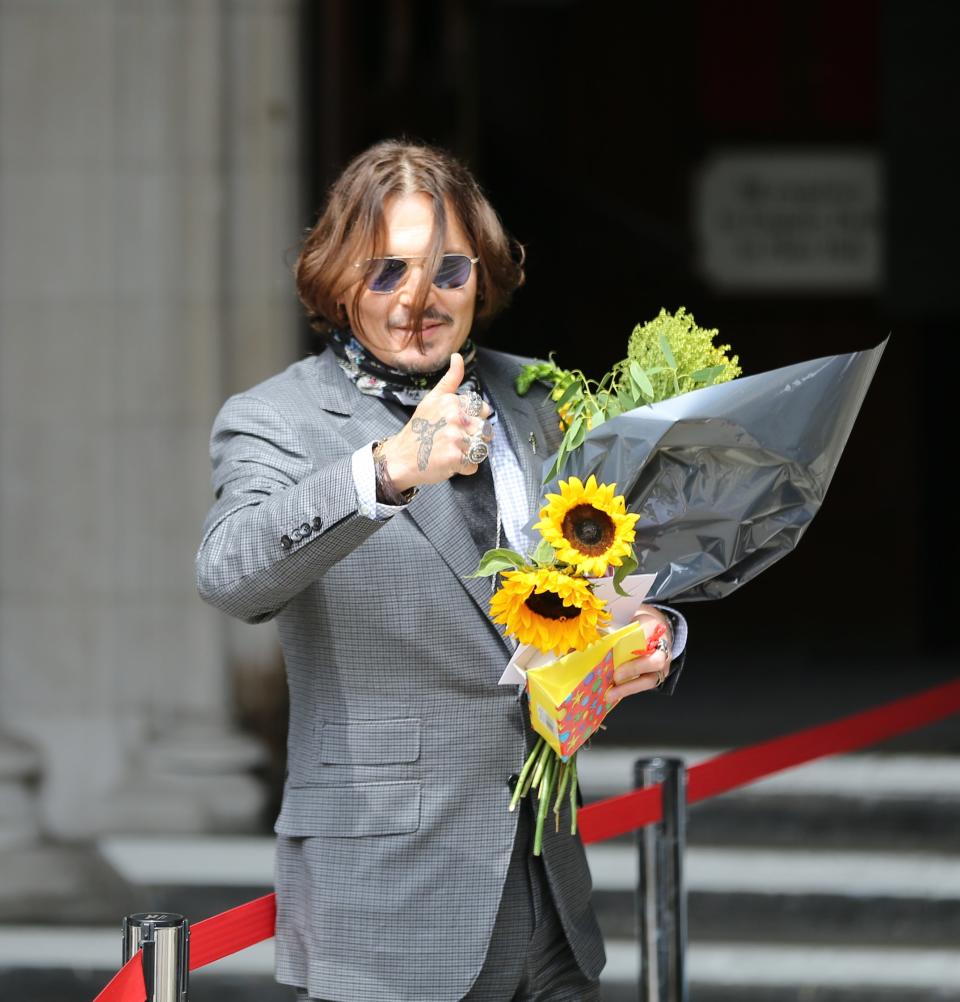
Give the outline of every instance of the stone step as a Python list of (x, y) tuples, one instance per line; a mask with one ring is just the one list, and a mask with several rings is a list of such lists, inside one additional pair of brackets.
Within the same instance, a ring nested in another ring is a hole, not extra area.
[[(960, 856), (849, 851), (704, 848), (690, 847), (685, 858), (689, 934), (693, 941), (731, 940), (762, 943), (808, 941), (827, 944), (948, 947), (960, 941)], [(634, 937), (635, 889), (638, 866), (636, 849), (626, 845), (601, 845), (587, 847), (594, 884), (594, 904), (606, 939)]]
[[(901, 949), (830, 946), (802, 942), (790, 944), (764, 945), (737, 943), (690, 943), (687, 966), (691, 1002), (878, 1002), (928, 1002), (960, 999), (960, 950)], [(606, 1002), (635, 1000), (639, 961), (637, 947), (633, 942), (614, 941), (606, 945), (607, 962), (604, 974)]]
[[(859, 753), (822, 759), (778, 773), (730, 792), (689, 806), (687, 836), (690, 845), (855, 847), (874, 850), (896, 849), (952, 852), (957, 848), (956, 832), (960, 829), (960, 756)], [(686, 748), (609, 749), (589, 748), (578, 757), (578, 769), (586, 803), (632, 790), (633, 763), (638, 759), (659, 754), (683, 759), (690, 766), (720, 754), (720, 749)]]
[[(775, 894), (690, 892), (687, 900), (689, 937), (692, 942), (734, 941), (744, 944), (785, 944), (803, 941), (825, 945), (949, 948), (960, 942), (960, 903), (917, 899), (881, 898), (856, 899), (837, 895), (787, 895)], [(636, 925), (634, 896), (626, 892), (599, 891), (594, 893), (593, 904), (606, 942), (634, 937)]]
[[(691, 1002), (944, 1002), (960, 1000), (960, 949), (874, 948), (806, 943), (763, 945), (730, 942), (692, 943), (687, 957)], [(29, 999), (33, 1002), (88, 1002), (101, 989), (118, 963), (119, 934), (117, 929), (0, 927), (0, 998)], [(290, 991), (272, 982), (273, 944), (270, 940), (191, 975), (190, 1002), (292, 1002)], [(614, 940), (607, 943), (607, 965), (601, 978), (604, 1002), (636, 1002), (639, 953), (634, 942)]]
[[(708, 944), (692, 943), (687, 957), (691, 1002), (958, 1002), (960, 998), (960, 949), (902, 948), (898, 949), (832, 946), (804, 942), (770, 945), (717, 942)], [(634, 942), (614, 941), (607, 943), (607, 963), (603, 977), (603, 1002), (637, 1002), (638, 949)]]
[[(864, 852), (857, 850), (786, 849), (724, 848), (692, 847), (685, 856), (685, 873), (688, 890), (706, 893), (840, 894), (860, 898), (888, 898), (960, 901), (960, 855), (913, 853)], [(636, 886), (638, 867), (638, 852), (630, 845), (601, 843), (586, 846), (595, 890), (630, 890)]]
[[(871, 944), (947, 945), (960, 940), (960, 855), (848, 850), (707, 847), (694, 845), (688, 849), (685, 860), (691, 938), (701, 941), (720, 939), (765, 942), (805, 941)], [(271, 891), (274, 843), (266, 837), (156, 839), (125, 837), (104, 840), (99, 847), (104, 858), (132, 885), (140, 888), (141, 908), (182, 912), (195, 920), (233, 907)], [(606, 937), (630, 938), (634, 933), (634, 894), (638, 870), (637, 851), (628, 841), (588, 846), (596, 906)]]
[(687, 820), (687, 840), (689, 845), (799, 847), (812, 844), (820, 847), (842, 849), (853, 846), (868, 850), (888, 850), (950, 852), (958, 848), (957, 833), (960, 829), (960, 803), (952, 799), (902, 799), (802, 794), (754, 793), (745, 788), (689, 806)]
[[(12, 1002), (91, 1002), (110, 979), (110, 971), (90, 970), (82, 966), (68, 969), (53, 967), (46, 969), (22, 967), (7, 970), (0, 966), (0, 999)], [(224, 974), (212, 969), (191, 973), (189, 987), (189, 1002), (295, 1002), (295, 995), (289, 987), (278, 984), (271, 974)], [(635, 1002), (637, 992), (634, 987), (632, 996), (628, 994), (621, 997)]]
[[(960, 855), (819, 850), (770, 850), (692, 847), (686, 855), (686, 877), (689, 890), (711, 892), (841, 893), (859, 896), (960, 900)], [(268, 837), (186, 837), (155, 839), (150, 837), (128, 836), (100, 840), (99, 849), (104, 859), (132, 884), (231, 888), (264, 893), (272, 886), (273, 839)], [(637, 885), (637, 852), (629, 845), (622, 843), (599, 843), (586, 847), (596, 890), (629, 890)]]

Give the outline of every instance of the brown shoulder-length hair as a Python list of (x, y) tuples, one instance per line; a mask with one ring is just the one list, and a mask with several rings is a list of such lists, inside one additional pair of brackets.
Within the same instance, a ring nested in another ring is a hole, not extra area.
[(430, 276), (434, 275), (445, 248), (448, 207), (454, 212), (469, 240), (477, 263), (477, 303), (474, 322), (485, 323), (502, 310), (524, 279), (522, 246), (505, 232), (500, 219), (465, 166), (441, 149), (400, 140), (385, 140), (356, 156), (332, 185), (319, 220), (307, 234), (294, 268), (297, 292), (315, 329), (325, 332), (349, 322), (352, 328), (364, 334), (359, 315), (359, 301), (364, 291), (357, 265), (369, 258), (384, 255), (386, 239), (383, 204), (392, 196), (424, 193), (432, 199), (434, 216), (432, 239), (411, 310), (412, 334), (422, 351), (423, 314), (430, 291)]

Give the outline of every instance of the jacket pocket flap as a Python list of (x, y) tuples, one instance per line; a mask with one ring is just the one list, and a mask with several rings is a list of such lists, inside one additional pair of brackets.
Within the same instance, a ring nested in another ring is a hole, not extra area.
[(395, 834), (415, 831), (419, 826), (421, 788), (418, 781), (360, 783), (332, 786), (290, 787), (285, 793), (282, 810), (273, 829), (278, 834), (296, 837), (313, 836), (350, 837)]
[(344, 723), (323, 723), (319, 729), (320, 747), (320, 763), (329, 764), (374, 765), (415, 762), (420, 756), (420, 720), (415, 718), (381, 720), (351, 721)]

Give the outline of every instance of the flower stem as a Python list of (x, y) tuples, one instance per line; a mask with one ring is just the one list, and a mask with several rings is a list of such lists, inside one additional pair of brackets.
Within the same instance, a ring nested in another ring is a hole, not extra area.
[(536, 823), (533, 853), (536, 857), (541, 855), (542, 848), (543, 828), (550, 797), (555, 764), (557, 759), (555, 754), (551, 754), (547, 759), (542, 779), (542, 785), (538, 791), (539, 804)]
[(577, 774), (576, 757), (570, 759), (570, 780), (569, 797), (571, 817), (571, 835), (577, 834)]
[(554, 807), (556, 829), (559, 833), (560, 814), (563, 798), (570, 776), (573, 761), (572, 759), (562, 763), (557, 784), (557, 790)]
[(526, 760), (519, 776), (510, 802), (509, 809), (512, 813), (516, 807), (525, 792), (526, 782), (528, 777), (535, 762), (541, 751), (541, 746), (545, 743), (543, 738), (540, 737)]
[(523, 784), (521, 795), (521, 799), (528, 794), (532, 786), (537, 766), (547, 746), (545, 739), (542, 739), (543, 743), (535, 753), (534, 759), (531, 764), (531, 768), (527, 775), (526, 779)]
[(545, 770), (546, 765), (549, 759), (552, 750), (549, 745), (544, 741), (543, 749), (538, 762), (533, 772), (531, 785), (534, 789), (538, 788)]

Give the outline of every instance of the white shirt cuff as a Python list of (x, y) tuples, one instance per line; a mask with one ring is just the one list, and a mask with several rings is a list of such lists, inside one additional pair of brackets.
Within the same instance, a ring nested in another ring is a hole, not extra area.
[(671, 660), (675, 660), (680, 657), (686, 645), (688, 633), (687, 623), (684, 616), (671, 607), (650, 602), (646, 603), (670, 616), (674, 633)]

